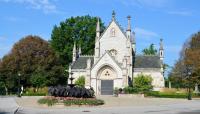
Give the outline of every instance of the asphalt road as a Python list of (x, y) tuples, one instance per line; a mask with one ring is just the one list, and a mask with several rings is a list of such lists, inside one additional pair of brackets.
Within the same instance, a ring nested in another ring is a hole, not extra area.
[(39, 108), (25, 107), (21, 107), (15, 102), (15, 98), (11, 97), (3, 97), (5, 98), (0, 98), (0, 114), (200, 114), (200, 100), (194, 100), (185, 102), (169, 104), (160, 105), (136, 106), (122, 106), (104, 107), (69, 107), (57, 109), (53, 108)]

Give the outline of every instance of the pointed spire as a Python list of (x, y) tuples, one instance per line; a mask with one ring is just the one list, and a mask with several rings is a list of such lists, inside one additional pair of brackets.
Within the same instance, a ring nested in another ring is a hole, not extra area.
[(74, 42), (73, 51), (74, 52), (76, 52), (76, 42)]
[(163, 50), (163, 39), (161, 37), (160, 42), (160, 50)]
[(112, 16), (112, 20), (115, 20), (115, 16), (116, 14), (114, 10), (113, 9)]
[(136, 44), (135, 37), (135, 32), (132, 32), (132, 33), (131, 37), (132, 35), (131, 41), (132, 39), (132, 44)]
[(73, 53), (73, 59), (72, 57), (73, 62), (76, 61), (76, 56), (77, 58), (76, 51), (76, 43), (74, 41)]
[(131, 15), (127, 16), (128, 22), (127, 31), (131, 31), (131, 24), (130, 19), (131, 21), (131, 16), (129, 16)]
[(81, 45), (79, 45), (79, 51), (78, 52), (79, 56), (80, 56), (82, 52), (81, 51)]
[(99, 17), (97, 17), (97, 21), (96, 30), (96, 36), (97, 38), (100, 37), (100, 24)]

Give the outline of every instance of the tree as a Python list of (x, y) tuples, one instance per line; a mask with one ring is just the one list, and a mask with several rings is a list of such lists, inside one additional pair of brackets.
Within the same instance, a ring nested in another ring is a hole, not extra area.
[(85, 77), (84, 76), (80, 76), (75, 82), (76, 85), (81, 87), (85, 87)]
[(152, 78), (150, 75), (145, 75), (141, 73), (142, 74), (138, 74), (136, 78), (135, 76), (133, 83), (133, 86), (138, 89), (138, 91), (143, 93), (149, 91), (153, 88), (152, 84), (151, 84), (153, 79)]
[(13, 88), (17, 86), (18, 84), (19, 78), (18, 73), (22, 74), (21, 75), (20, 78), (20, 82), (24, 87), (31, 86), (35, 85), (32, 76), (34, 77), (33, 73), (34, 74), (44, 74), (39, 77), (45, 78), (46, 86), (53, 85), (62, 84), (66, 84), (67, 78), (64, 74), (64, 69), (61, 64), (58, 57), (55, 54), (49, 45), (49, 43), (41, 38), (37, 36), (32, 36), (30, 35), (23, 38), (18, 42), (14, 45), (10, 53), (7, 55), (3, 57), (2, 62), (0, 68), (0, 73), (5, 80), (6, 84), (9, 88)]
[[(95, 43), (96, 29), (96, 25), (97, 19), (96, 17), (92, 17), (88, 15), (86, 16), (82, 16), (72, 17), (68, 19), (67, 19), (63, 22), (61, 22), (59, 26), (54, 26), (53, 30), (52, 31), (51, 38), (50, 42), (52, 47), (55, 51), (60, 57), (62, 61), (62, 64), (67, 66), (72, 60), (72, 51), (74, 42), (76, 42), (76, 43), (78, 47), (81, 46), (82, 52), (82, 54), (93, 54), (94, 52)], [(100, 19), (101, 30), (103, 31), (105, 28), (103, 24)]]
[(157, 50), (155, 49), (154, 44), (152, 44), (147, 48), (143, 49), (143, 51), (142, 51), (144, 55), (156, 55), (157, 54)]
[[(187, 87), (188, 83), (188, 81), (192, 84), (192, 86), (193, 88), (196, 83), (199, 84), (200, 84), (200, 32), (198, 32), (190, 37), (184, 44), (180, 53), (180, 57), (178, 61), (176, 63), (169, 76), (171, 81), (177, 84), (182, 85), (184, 86), (182, 87)], [(187, 68), (188, 66), (192, 66), (192, 73), (189, 80), (188, 79)]]

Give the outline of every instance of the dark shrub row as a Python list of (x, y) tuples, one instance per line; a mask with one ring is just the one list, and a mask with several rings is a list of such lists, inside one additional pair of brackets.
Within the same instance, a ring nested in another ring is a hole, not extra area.
[(75, 87), (77, 86), (70, 88), (72, 87), (66, 86), (68, 87), (59, 86), (55, 86), (57, 87), (49, 87), (49, 88), (48, 92), (50, 96), (61, 97), (69, 97), (84, 98), (93, 98), (94, 96), (94, 92), (93, 88), (87, 89), (84, 87)]

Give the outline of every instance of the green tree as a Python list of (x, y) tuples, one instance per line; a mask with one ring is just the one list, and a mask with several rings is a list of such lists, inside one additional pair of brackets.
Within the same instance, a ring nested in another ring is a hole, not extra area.
[(135, 77), (133, 82), (133, 86), (138, 89), (138, 92), (142, 92), (143, 93), (149, 91), (153, 88), (152, 84), (151, 84), (153, 79), (152, 79), (150, 75), (145, 75), (141, 73), (142, 74), (139, 74)]
[(19, 73), (21, 74), (20, 79), (20, 83), (25, 87), (29, 86), (33, 86), (31, 82), (31, 77), (36, 73), (43, 73), (45, 78), (45, 83), (47, 86), (49, 85), (66, 84), (67, 79), (64, 74), (64, 68), (63, 68), (59, 59), (51, 48), (48, 42), (37, 36), (31, 36), (31, 35), (23, 38), (18, 42), (14, 45), (10, 53), (2, 58), (2, 61), (0, 66), (0, 70), (1, 78), (5, 79), (6, 86), (10, 88), (14, 88), (17, 87), (19, 79), (18, 74)]
[(80, 76), (75, 82), (76, 85), (82, 87), (86, 86), (85, 85), (85, 76)]
[(152, 44), (147, 48), (143, 49), (142, 51), (144, 55), (156, 55), (157, 54), (157, 50), (155, 49), (154, 44)]
[[(172, 87), (174, 83), (180, 86), (181, 87), (187, 87), (189, 81), (191, 84), (193, 88), (195, 84), (200, 84), (200, 32), (197, 33), (193, 35), (188, 39), (186, 41), (183, 45), (182, 50), (181, 50), (179, 59), (176, 63), (172, 70), (171, 71), (169, 75), (169, 77), (172, 82)], [(192, 68), (192, 73), (190, 77), (190, 81), (188, 78), (187, 70), (187, 66), (191, 66)]]
[(30, 80), (32, 85), (34, 85), (32, 86), (38, 88), (43, 87), (47, 84), (45, 84), (46, 79), (45, 74), (39, 73), (33, 73)]
[[(84, 16), (82, 16), (72, 17), (67, 19), (63, 22), (61, 22), (59, 26), (54, 26), (53, 30), (52, 31), (51, 38), (50, 42), (52, 47), (55, 51), (60, 57), (62, 61), (62, 64), (67, 66), (72, 60), (72, 51), (74, 42), (76, 42), (76, 43), (78, 47), (81, 46), (82, 52), (82, 54), (93, 54), (94, 52), (95, 43), (96, 31), (96, 25), (97, 19), (96, 17), (92, 17), (88, 15)], [(105, 28), (103, 24), (100, 19), (101, 30), (103, 31)]]

